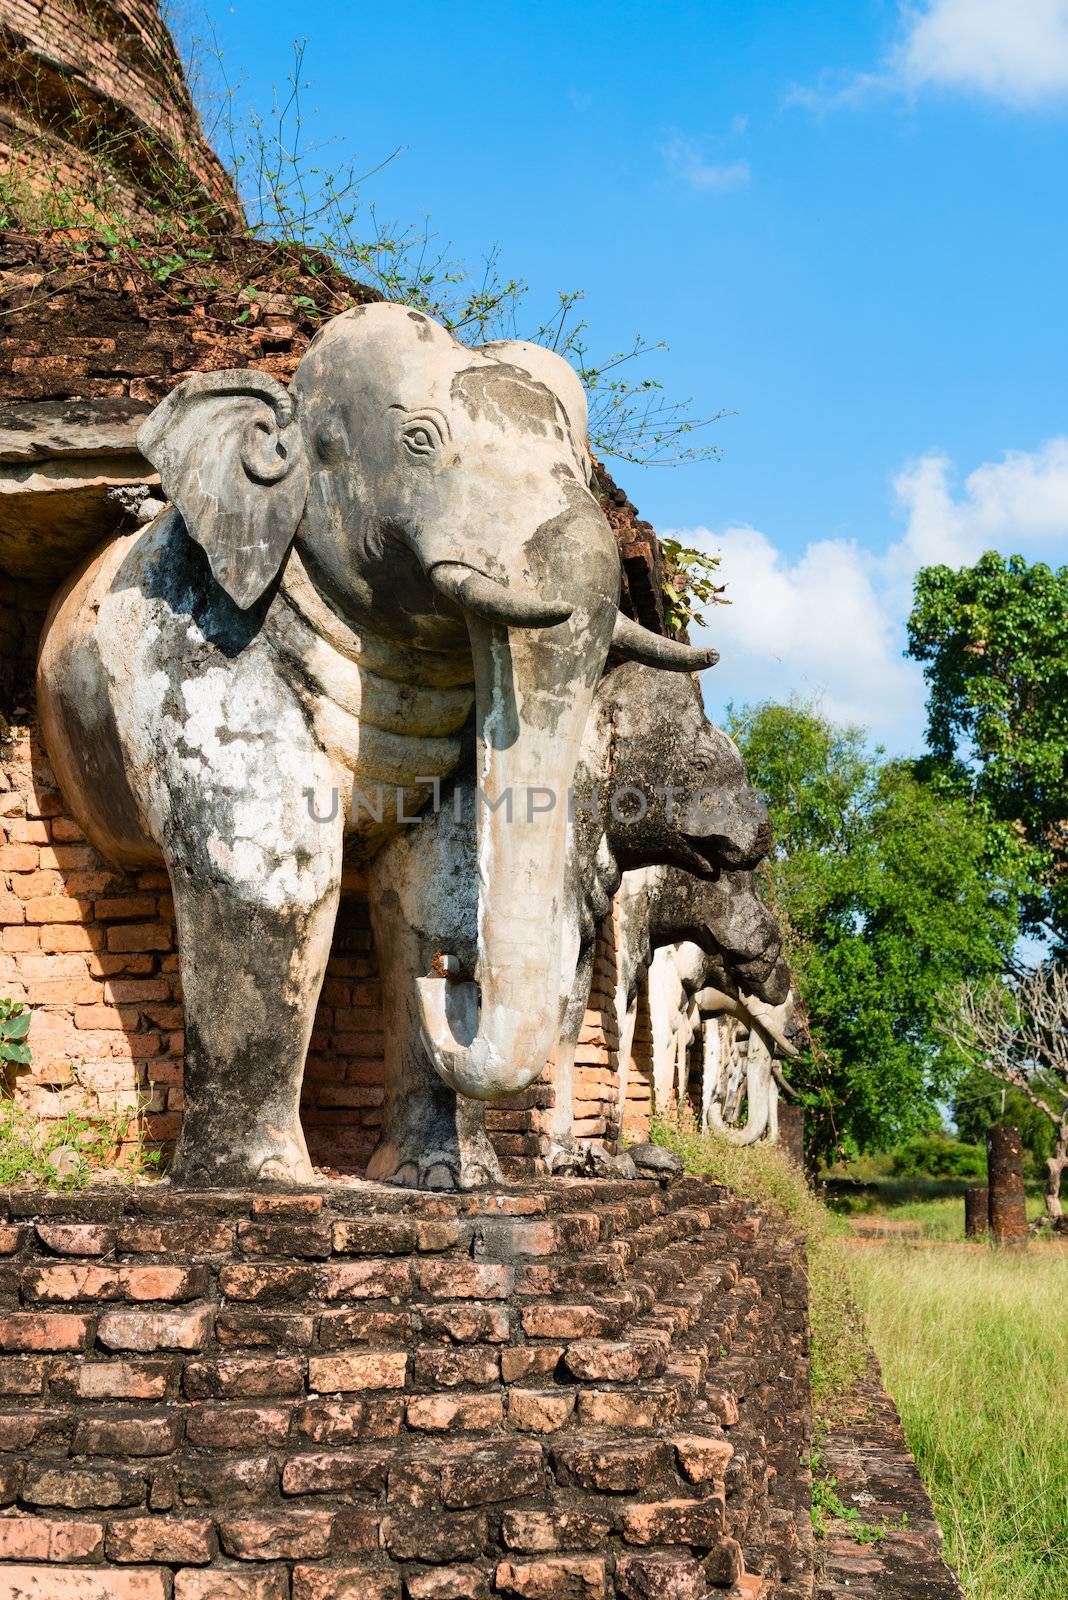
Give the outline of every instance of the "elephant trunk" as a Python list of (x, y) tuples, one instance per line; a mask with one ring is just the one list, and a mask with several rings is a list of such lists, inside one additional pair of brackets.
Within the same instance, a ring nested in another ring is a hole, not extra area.
[(575, 606), (567, 618), (551, 626), (507, 626), (473, 607), (466, 610), (475, 670), (477, 736), (478, 952), (474, 975), (455, 972), (459, 963), (444, 952), (435, 964), (441, 973), (418, 980), (424, 1039), (437, 1072), (455, 1092), (481, 1101), (520, 1091), (541, 1075), (559, 1032), (561, 951), (569, 795), (586, 721), (611, 640), (618, 598), (618, 557), (610, 528), (591, 500), (576, 513), (540, 528), (524, 551), (537, 594), (550, 603), (567, 598)]

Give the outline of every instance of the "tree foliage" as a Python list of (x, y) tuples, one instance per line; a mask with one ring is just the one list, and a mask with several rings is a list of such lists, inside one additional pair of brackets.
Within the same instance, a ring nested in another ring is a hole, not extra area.
[(961, 1065), (938, 1029), (943, 991), (954, 982), (1004, 971), (1017, 936), (1019, 885), (1009, 870), (991, 870), (990, 823), (973, 801), (923, 782), (913, 766), (867, 749), (861, 729), (835, 726), (812, 708), (796, 702), (730, 709), (728, 726), (770, 808), (778, 840), (769, 864), (769, 890), (811, 1026), (812, 1048), (789, 1072), (807, 1102), (810, 1146), (818, 1158), (889, 1148), (901, 1139), (940, 1122), (936, 1101), (946, 1093)]
[(944, 565), (925, 568), (918, 573), (909, 625), (909, 654), (923, 663), (928, 689), (929, 779), (971, 797), (1005, 828), (991, 839), (1003, 855), (1015, 848), (1027, 868), (1028, 892), (1024, 906), (1024, 928), (1068, 942), (1068, 571), (988, 552), (973, 566), (954, 571)]

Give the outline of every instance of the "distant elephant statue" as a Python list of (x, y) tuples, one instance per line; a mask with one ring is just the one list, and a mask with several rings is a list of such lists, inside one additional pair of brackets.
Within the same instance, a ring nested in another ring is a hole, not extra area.
[[(688, 1091), (690, 1050), (695, 1040), (701, 1044), (699, 1096), (701, 1126), (713, 1129), (733, 1144), (746, 1145), (765, 1137), (774, 1143), (777, 1138), (777, 1106), (780, 1087), (791, 1093), (777, 1062), (797, 1055), (804, 1035), (797, 997), (781, 958), (769, 981), (750, 993), (737, 979), (737, 969), (709, 950), (708, 941), (688, 940), (660, 947), (649, 968), (649, 998), (653, 1038), (654, 1093), (657, 1105), (664, 1109), (673, 1098), (681, 1103)], [(744, 1102), (745, 1123), (737, 1121)], [(732, 1024), (725, 1043), (724, 1023)]]
[[(564, 934), (554, 1010), (554, 1110), (552, 1163), (562, 1164), (571, 1151), (573, 1063), (590, 989), (596, 935), (627, 869), (649, 862), (675, 862), (677, 877), (696, 883), (683, 866), (711, 877), (730, 863), (754, 863), (770, 847), (770, 822), (732, 742), (707, 721), (695, 683), (687, 676), (667, 678), (649, 666), (627, 663), (611, 670), (596, 688), (569, 794), (556, 803), (572, 812), (563, 900)], [(371, 866), (371, 904), (376, 950), (383, 979), (386, 1076), (381, 1138), (369, 1164), (368, 1176), (423, 1184), (473, 1186), (499, 1175), (480, 1107), (450, 1093), (424, 1043), (420, 992), (436, 981), (442, 1009), (459, 1004), (477, 957), (475, 799), (465, 760), (434, 811), (383, 847)], [(778, 941), (777, 926), (750, 888), (763, 938)], [(724, 890), (708, 883), (719, 922), (744, 914), (727, 906)], [(437, 978), (423, 978), (437, 958)]]
[[(344, 850), (366, 859), (428, 801), (459, 760), (461, 732), (474, 704), (476, 778), (491, 799), (570, 783), (590, 705), (609, 650), (679, 670), (697, 670), (716, 657), (650, 634), (619, 613), (620, 561), (612, 533), (592, 489), (584, 391), (574, 371), (554, 353), (517, 341), (467, 349), (431, 318), (396, 304), (354, 308), (324, 325), (287, 388), (259, 371), (218, 371), (189, 377), (147, 418), (138, 440), (173, 505), (140, 531), (106, 546), (68, 583), (47, 620), (39, 660), (40, 703), (48, 751), (71, 809), (101, 853), (125, 868), (165, 862), (174, 891), (186, 1020), (186, 1109), (172, 1175), (197, 1185), (306, 1180), (311, 1172), (297, 1108), (303, 1068), (338, 902)], [(539, 1073), (556, 1032), (567, 815), (530, 808), (521, 800), (511, 821), (498, 811), (478, 815), (478, 961), (467, 987), (422, 986), (420, 1022), (435, 1069), (455, 1091), (486, 1099), (521, 1087)]]

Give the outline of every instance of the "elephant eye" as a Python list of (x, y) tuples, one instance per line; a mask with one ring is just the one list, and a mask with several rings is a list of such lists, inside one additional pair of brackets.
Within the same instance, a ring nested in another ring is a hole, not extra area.
[(416, 425), (405, 430), (403, 437), (406, 445), (413, 454), (422, 455), (432, 454), (435, 447), (435, 442), (429, 428), (423, 425)]
[(410, 422), (402, 431), (402, 438), (405, 446), (410, 453), (419, 457), (428, 457), (435, 454), (441, 442), (437, 431), (430, 422), (423, 420)]

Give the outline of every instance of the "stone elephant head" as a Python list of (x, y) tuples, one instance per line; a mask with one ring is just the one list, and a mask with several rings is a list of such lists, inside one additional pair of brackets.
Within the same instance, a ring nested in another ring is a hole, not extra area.
[[(448, 984), (428, 973), (419, 983), (422, 1026), (435, 1067), (452, 1089), (482, 1100), (517, 1090), (537, 1076), (555, 1037), (568, 789), (592, 697), (612, 644), (624, 657), (691, 672), (716, 658), (643, 631), (618, 611), (620, 574), (618, 548), (591, 485), (585, 395), (575, 372), (558, 355), (519, 341), (467, 348), (430, 317), (397, 304), (354, 308), (328, 323), (309, 346), (288, 389), (259, 371), (215, 372), (189, 378), (147, 419), (139, 442), (227, 595), (246, 611), (266, 604), (288, 561), (296, 560), (332, 614), (358, 640), (362, 665), (389, 684), (423, 684), (406, 703), (412, 735), (433, 733), (432, 688), (474, 684), (477, 783), (490, 802), (477, 815), (478, 951), (475, 967)], [(413, 753), (412, 780), (428, 770)], [(530, 800), (548, 789), (558, 803)]]

